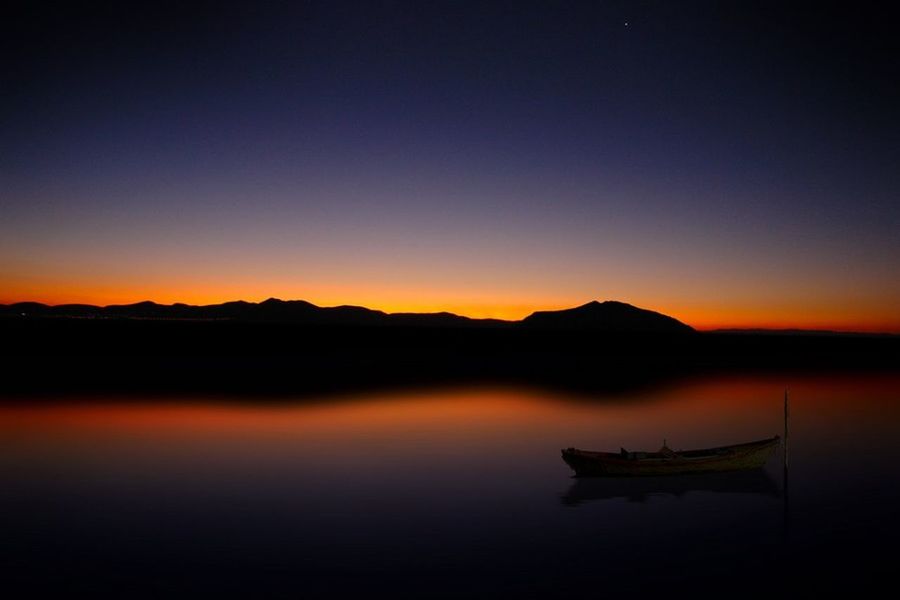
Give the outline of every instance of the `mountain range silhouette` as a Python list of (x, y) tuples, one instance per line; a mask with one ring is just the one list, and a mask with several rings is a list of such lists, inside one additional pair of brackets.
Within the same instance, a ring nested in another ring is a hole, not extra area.
[(106, 319), (217, 320), (252, 322), (277, 322), (297, 324), (339, 326), (473, 327), (488, 328), (517, 327), (548, 330), (579, 330), (623, 332), (670, 333), (689, 333), (695, 331), (691, 327), (669, 316), (616, 301), (592, 302), (570, 309), (536, 312), (520, 321), (509, 321), (496, 319), (475, 319), (447, 312), (429, 313), (389, 313), (357, 306), (320, 307), (303, 300), (283, 300), (271, 298), (259, 303), (237, 301), (208, 305), (191, 305), (179, 303), (166, 305), (148, 301), (124, 305), (97, 306), (82, 304), (48, 305), (35, 302), (24, 302), (0, 306), (0, 316), (25, 318), (56, 317)]
[(859, 336), (789, 333), (696, 331), (672, 317), (617, 301), (593, 302), (569, 309), (537, 312), (521, 320), (474, 319), (449, 313), (391, 313), (354, 306), (320, 307), (302, 300), (286, 301), (273, 298), (259, 303), (240, 301), (201, 306), (147, 302), (102, 307), (80, 304), (50, 306), (32, 301), (0, 306), (0, 361), (3, 365), (0, 396), (100, 393), (174, 396), (184, 393), (234, 394), (255, 398), (261, 394), (289, 397), (410, 386), (508, 383), (560, 387), (581, 395), (583, 390), (626, 390), (710, 370), (726, 372), (760, 369), (897, 369), (900, 364), (900, 336)]

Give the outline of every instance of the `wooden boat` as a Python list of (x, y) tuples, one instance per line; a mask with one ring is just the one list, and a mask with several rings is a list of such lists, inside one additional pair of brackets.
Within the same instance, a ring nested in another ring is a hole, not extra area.
[(704, 449), (683, 451), (675, 451), (667, 447), (665, 443), (658, 452), (629, 452), (624, 449), (617, 453), (590, 451), (572, 448), (562, 449), (562, 458), (575, 472), (577, 476), (644, 476), (677, 475), (693, 473), (703, 473), (757, 469), (763, 467), (781, 441), (779, 436), (767, 439), (741, 444)]

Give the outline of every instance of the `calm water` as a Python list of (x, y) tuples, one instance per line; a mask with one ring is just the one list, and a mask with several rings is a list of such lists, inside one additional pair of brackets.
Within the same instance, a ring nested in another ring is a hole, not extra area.
[[(900, 375), (792, 376), (779, 375), (698, 379), (626, 396), (576, 396), (548, 390), (497, 387), (423, 390), (301, 402), (236, 403), (197, 398), (166, 400), (27, 402), (9, 398), (0, 408), (0, 557), (4, 584), (18, 592), (121, 597), (236, 595), (246, 597), (404, 596), (409, 597), (582, 597), (619, 593), (701, 597), (772, 591), (785, 586), (801, 591), (831, 590), (840, 585), (862, 593), (890, 579), (898, 536), (900, 497)], [(559, 455), (560, 447), (656, 449), (665, 437), (672, 448), (704, 447), (764, 438), (782, 431), (781, 394), (786, 382), (792, 390), (791, 468), (785, 497), (780, 451), (764, 472), (738, 476), (637, 480), (574, 479)]]

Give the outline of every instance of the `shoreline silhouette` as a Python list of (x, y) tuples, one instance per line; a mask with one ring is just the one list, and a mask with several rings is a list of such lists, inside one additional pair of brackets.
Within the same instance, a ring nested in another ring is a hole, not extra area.
[(0, 307), (0, 332), (5, 340), (0, 355), (6, 368), (0, 383), (0, 394), (112, 392), (279, 394), (321, 393), (378, 387), (493, 382), (562, 387), (579, 391), (632, 389), (698, 373), (768, 370), (895, 370), (900, 368), (900, 336), (774, 335), (756, 332), (700, 332), (666, 315), (618, 302), (592, 302), (569, 310), (538, 312), (520, 321), (478, 320), (450, 314), (390, 314), (358, 307), (321, 308), (306, 302), (271, 300), (257, 304), (239, 302), (207, 306), (161, 305), (150, 302), (119, 306), (17, 304)]
[[(576, 307), (549, 311), (536, 311), (520, 320), (470, 317), (445, 311), (431, 312), (387, 312), (356, 305), (323, 307), (304, 300), (285, 300), (270, 298), (259, 303), (240, 300), (208, 305), (194, 305), (182, 303), (162, 304), (149, 300), (128, 304), (99, 305), (72, 303), (54, 305), (31, 301), (0, 304), (0, 319), (43, 318), (119, 319), (271, 322), (363, 326), (440, 327), (476, 327), (495, 328), (520, 326), (547, 329), (601, 329), (611, 331), (678, 332), (684, 333), (698, 331), (691, 326), (668, 315), (615, 300), (592, 301)], [(741, 328), (730, 327), (705, 330), (710, 334), (851, 337), (900, 337), (898, 333), (871, 331), (849, 331), (828, 329), (774, 328), (755, 327)]]
[(332, 307), (321, 307), (303, 300), (285, 300), (271, 298), (259, 303), (247, 302), (242, 300), (208, 305), (193, 305), (178, 303), (168, 305), (147, 301), (130, 304), (101, 306), (82, 304), (49, 305), (37, 302), (22, 302), (0, 306), (0, 317), (13, 318), (61, 318), (188, 320), (219, 320), (253, 322), (299, 323), (314, 325), (438, 327), (508, 327), (519, 326), (546, 329), (599, 329), (611, 331), (675, 332), (684, 333), (694, 331), (692, 327), (666, 315), (618, 301), (592, 301), (577, 307), (553, 311), (538, 311), (520, 320), (510, 320), (465, 317), (448, 312), (418, 313), (403, 312), (391, 313), (354, 305), (343, 305)]

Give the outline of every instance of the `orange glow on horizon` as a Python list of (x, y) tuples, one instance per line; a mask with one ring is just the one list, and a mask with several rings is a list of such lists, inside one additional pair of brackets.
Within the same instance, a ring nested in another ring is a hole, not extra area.
[(247, 294), (244, 286), (207, 286), (177, 291), (163, 287), (122, 288), (113, 286), (82, 287), (74, 285), (7, 288), (0, 294), (0, 304), (32, 301), (52, 305), (80, 303), (97, 305), (128, 304), (149, 300), (163, 304), (184, 303), (198, 305), (215, 304), (237, 300), (260, 302), (270, 297), (286, 300), (302, 299), (320, 306), (356, 305), (389, 313), (417, 312), (421, 313), (448, 312), (473, 318), (492, 318), (508, 320), (520, 320), (537, 311), (571, 308), (593, 300), (615, 299), (674, 317), (701, 331), (721, 329), (799, 329), (878, 333), (900, 333), (900, 316), (892, 306), (862, 306), (849, 308), (841, 304), (810, 307), (797, 304), (780, 306), (732, 306), (707, 302), (700, 306), (685, 301), (655, 302), (649, 298), (592, 298), (543, 296), (528, 303), (510, 293), (481, 297), (473, 293), (461, 293), (448, 290), (443, 294), (432, 291), (427, 293), (395, 288), (361, 290), (355, 294), (348, 289), (332, 288), (297, 290), (265, 295)]

